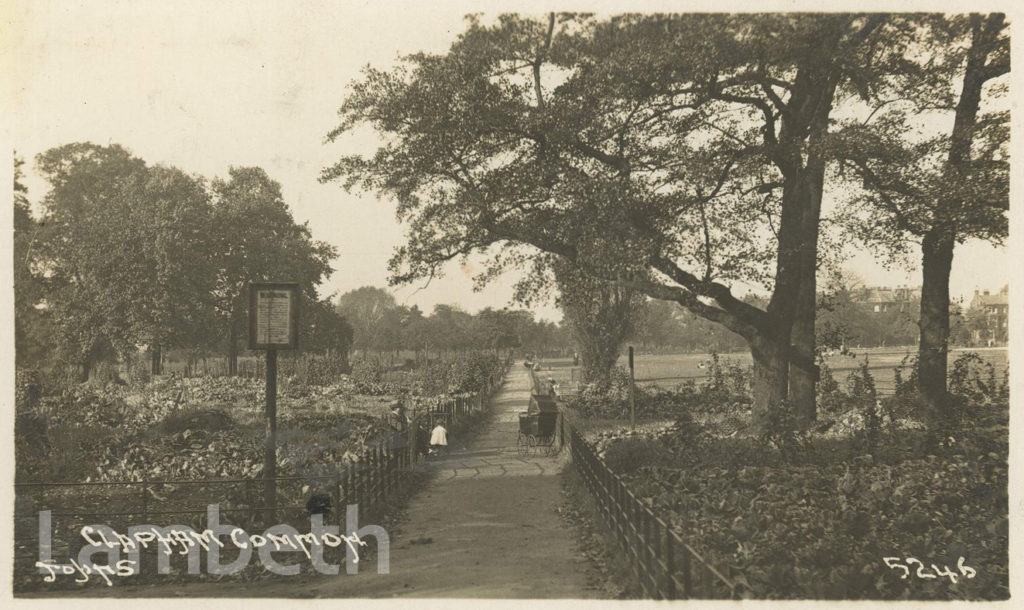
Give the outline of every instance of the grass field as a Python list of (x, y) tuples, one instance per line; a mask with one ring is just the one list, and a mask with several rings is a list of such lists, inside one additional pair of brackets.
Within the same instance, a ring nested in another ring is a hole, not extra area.
[[(690, 379), (699, 382), (707, 378), (709, 372), (710, 354), (636, 354), (634, 359), (636, 380), (640, 383), (671, 387)], [(872, 348), (857, 350), (853, 356), (835, 355), (825, 359), (839, 383), (844, 383), (849, 374), (867, 360), (879, 393), (884, 395), (894, 392), (894, 370), (906, 356), (915, 354), (913, 348)], [(568, 391), (579, 378), (579, 367), (573, 367), (571, 359), (554, 359), (542, 361), (543, 370), (538, 374), (542, 380), (552, 376), (564, 391)], [(1003, 375), (1008, 364), (1008, 353), (1005, 347), (995, 348), (965, 348), (952, 350), (949, 358), (950, 368), (957, 357), (967, 352), (973, 352), (994, 366), (998, 374)], [(751, 364), (750, 353), (729, 353), (718, 356), (723, 365), (731, 362), (746, 366)], [(627, 357), (624, 353), (618, 362), (618, 366), (627, 366)]]

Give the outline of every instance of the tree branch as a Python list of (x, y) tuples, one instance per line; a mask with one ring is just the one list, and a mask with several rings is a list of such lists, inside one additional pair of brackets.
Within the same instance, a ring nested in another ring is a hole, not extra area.
[(532, 67), (538, 107), (540, 109), (544, 109), (544, 102), (540, 76), (540, 69), (542, 64), (546, 58), (547, 53), (549, 52), (552, 41), (555, 22), (555, 15), (552, 11), (549, 15), (549, 21), (545, 43), (537, 57), (533, 63)]

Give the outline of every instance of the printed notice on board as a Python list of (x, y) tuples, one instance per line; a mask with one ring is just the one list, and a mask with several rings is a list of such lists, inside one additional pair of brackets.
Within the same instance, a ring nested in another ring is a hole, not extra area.
[(259, 343), (266, 344), (277, 344), (288, 345), (290, 338), (291, 300), (289, 291), (283, 290), (257, 290), (257, 299), (256, 335)]

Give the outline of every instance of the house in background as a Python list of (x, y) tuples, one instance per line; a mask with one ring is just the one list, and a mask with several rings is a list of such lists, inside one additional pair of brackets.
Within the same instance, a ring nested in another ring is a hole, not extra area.
[(989, 346), (1006, 343), (1008, 339), (1008, 284), (995, 294), (990, 294), (989, 289), (981, 293), (976, 289), (968, 311), (971, 329), (972, 341), (975, 345), (985, 345)]
[(920, 301), (920, 288), (916, 287), (900, 286), (895, 288), (883, 287), (874, 287), (864, 288), (856, 300), (867, 307), (871, 313), (886, 313), (891, 312), (910, 313), (916, 310)]

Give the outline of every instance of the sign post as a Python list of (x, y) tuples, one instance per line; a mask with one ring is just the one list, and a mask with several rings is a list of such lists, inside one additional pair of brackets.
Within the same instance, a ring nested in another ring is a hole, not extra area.
[(628, 351), (628, 360), (630, 375), (630, 421), (631, 429), (635, 429), (636, 421), (635, 388), (634, 361), (634, 350), (633, 346), (629, 346)]
[(298, 324), (300, 289), (298, 283), (250, 283), (249, 321), (249, 349), (266, 351), (265, 422), (265, 449), (263, 475), (264, 481), (264, 501), (267, 512), (267, 522), (272, 523), (276, 518), (276, 404), (277, 382), (277, 349), (296, 349), (298, 345)]

